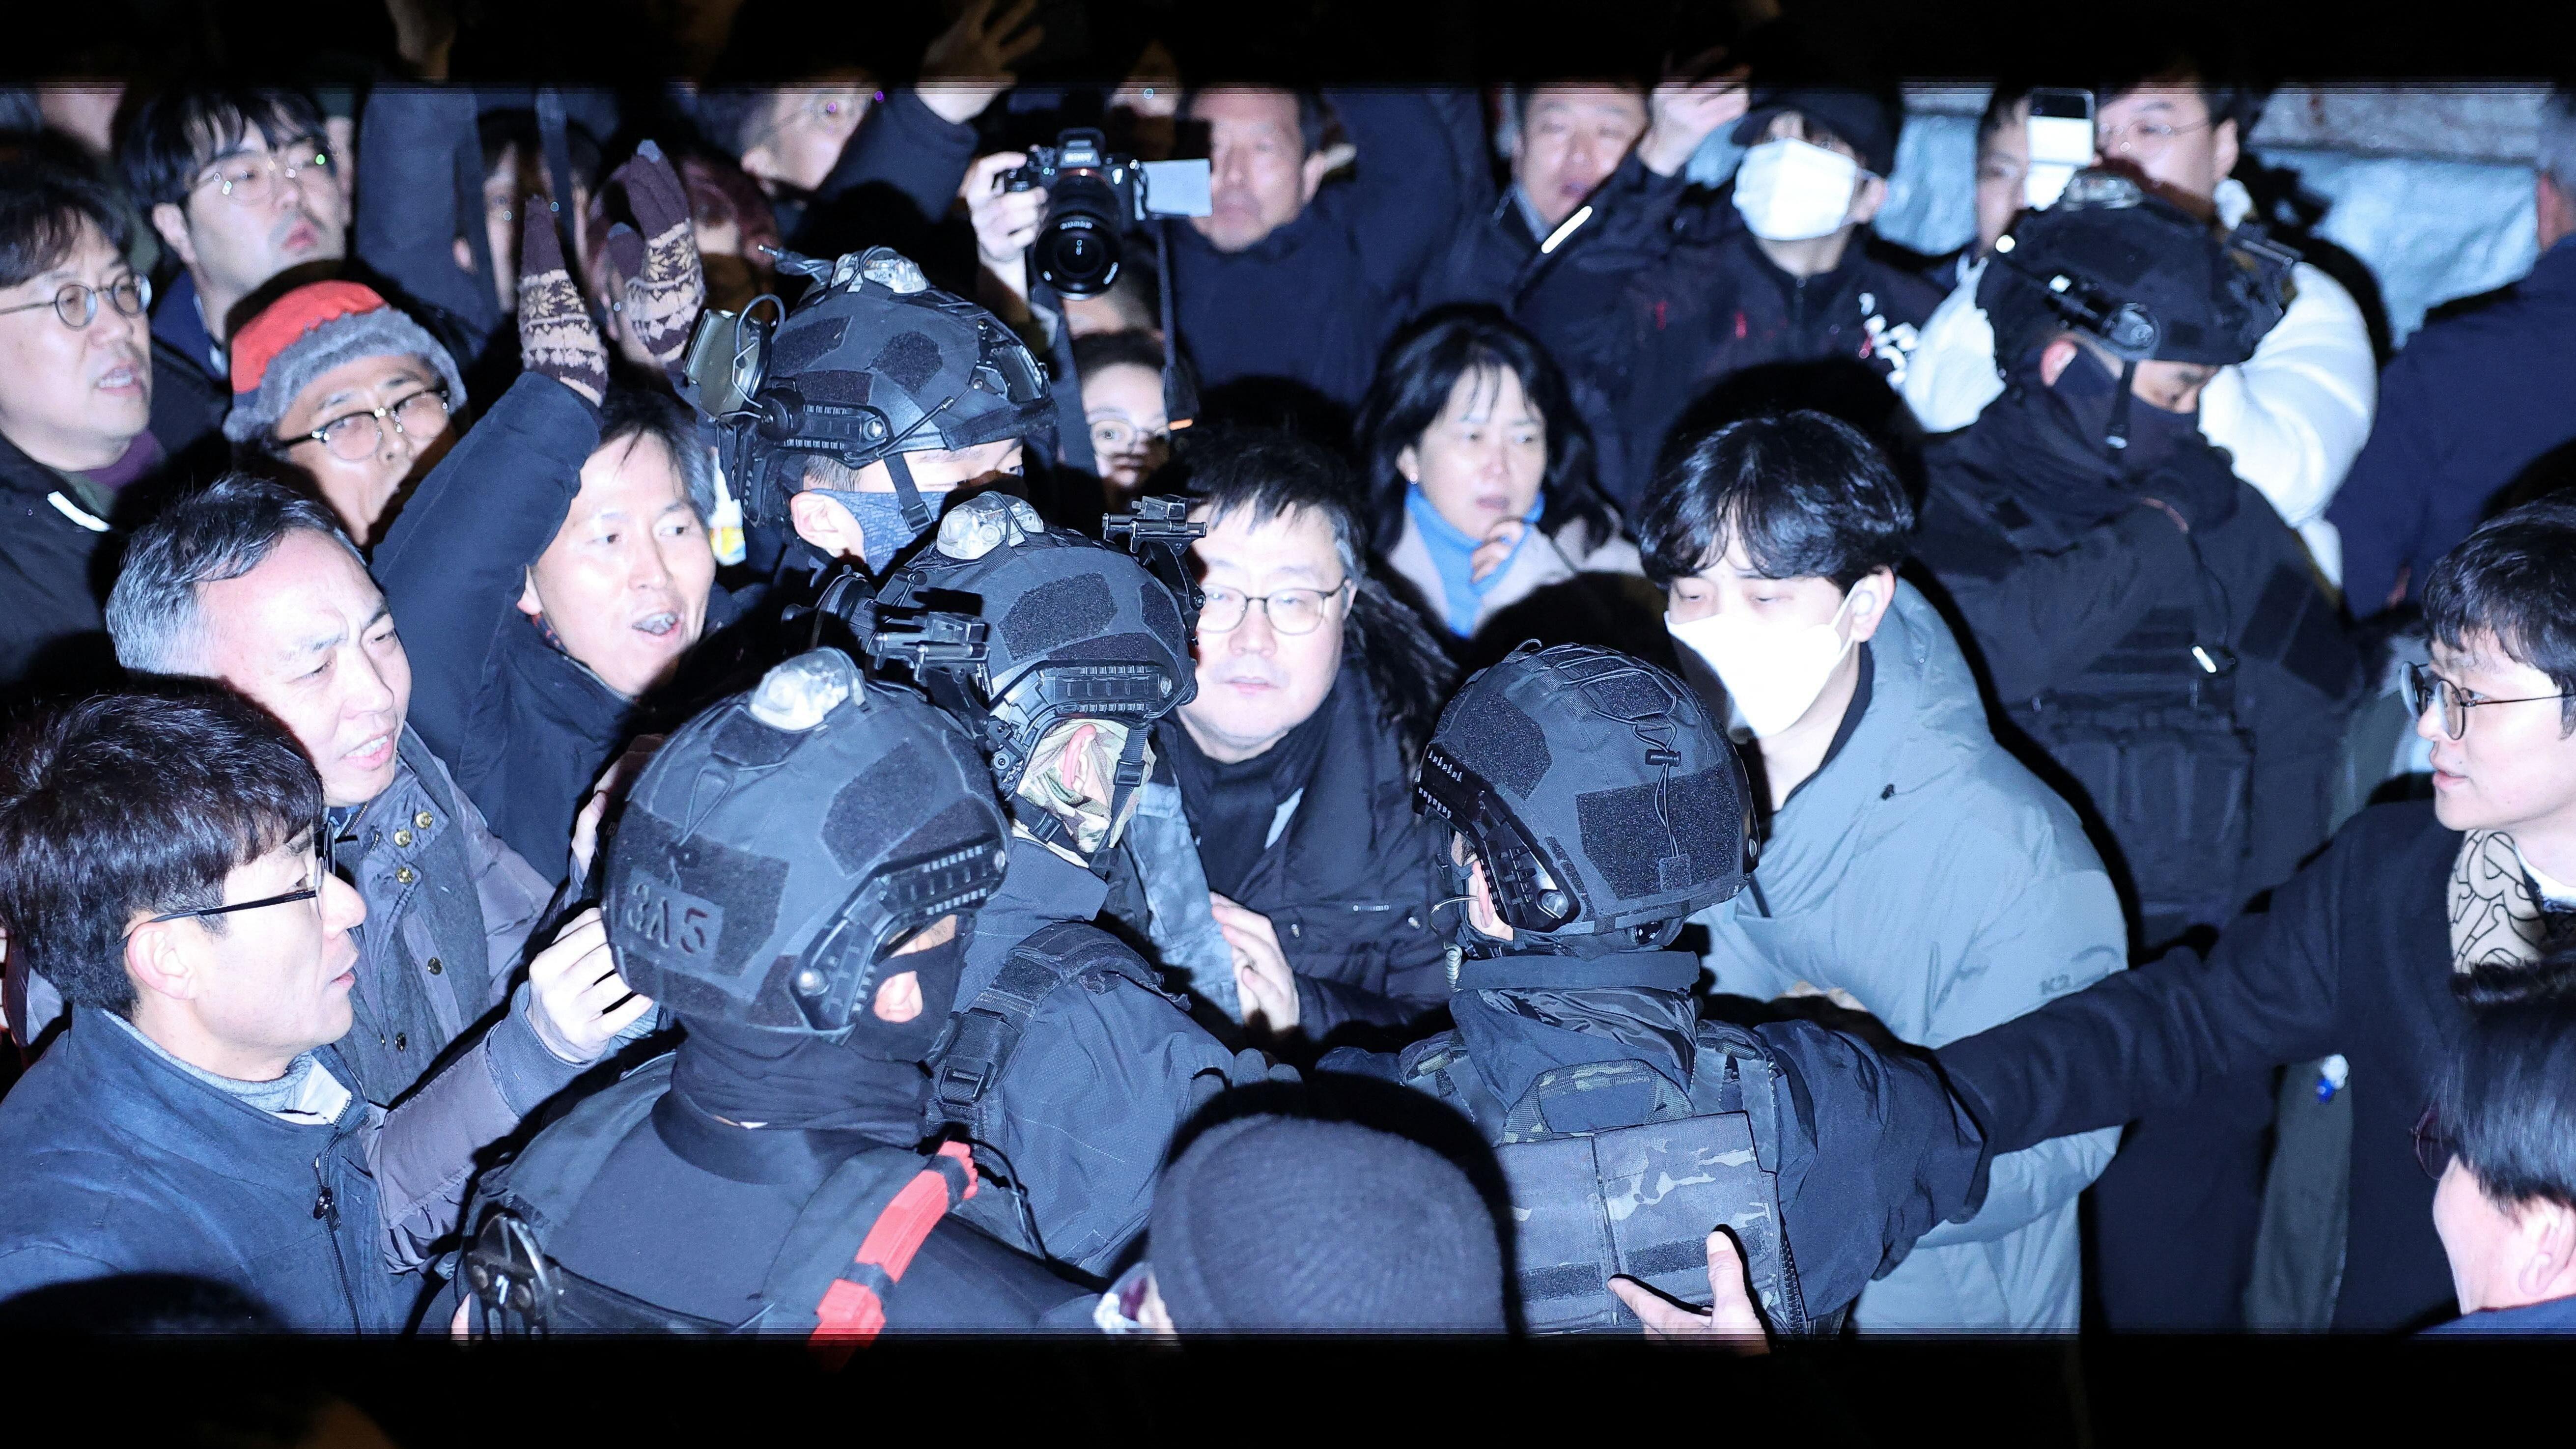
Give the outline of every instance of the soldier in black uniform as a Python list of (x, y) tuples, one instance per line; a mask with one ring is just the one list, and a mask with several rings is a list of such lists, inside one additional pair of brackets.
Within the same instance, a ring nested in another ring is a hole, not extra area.
[[(1099, 863), (1117, 844), (1152, 766), (1151, 723), (1188, 699), (1195, 687), (1185, 598), (1129, 555), (1063, 529), (1047, 529), (1026, 500), (990, 491), (958, 502), (865, 614), (882, 657), (907, 661), (915, 678), (979, 740), (1010, 817), (1008, 877), (977, 913), (950, 1026), (932, 1059), (928, 1130), (959, 1129), (972, 1142), (989, 1181), (964, 1213), (1022, 1248), (1091, 1274), (1111, 1273), (1144, 1229), (1155, 1180), (1176, 1130), (1199, 1106), (1230, 1085), (1267, 1079), (1274, 1069), (1258, 1051), (1234, 1051), (1209, 1034), (1133, 948), (1094, 925), (1108, 891)], [(926, 636), (968, 621), (980, 619), (982, 638), (945, 650)], [(1157, 558), (1179, 580), (1177, 558)]]
[(740, 315), (711, 310), (702, 316), (688, 350), (683, 395), (715, 424), (723, 440), (724, 466), (755, 532), (791, 531), (780, 572), (817, 594), (836, 574), (855, 567), (878, 579), (934, 529), (941, 506), (953, 497), (994, 486), (1020, 489), (1029, 451), (1041, 468), (1055, 453), (1056, 415), (1044, 370), (1011, 330), (974, 303), (929, 286), (918, 265), (880, 246), (829, 261), (785, 254), (778, 270), (812, 279), (792, 311), (780, 318), (774, 301), (756, 303)]
[(2186, 214), (2114, 174), (2083, 173), (2055, 208), (2027, 214), (2000, 246), (1980, 290), (2009, 388), (1972, 427), (1933, 444), (1916, 556), (1944, 585), (2007, 712), (2111, 834), (2149, 949), (2195, 926), (2215, 926), (2291, 872), (2327, 835), (2330, 774), (2358, 677), (2357, 660), (2294, 535), (2196, 428), (2197, 390), (2218, 367), (2243, 360), (2281, 315), (2291, 259), (2248, 230), (2219, 241)]
[(584, 1102), (484, 1180), (462, 1276), (490, 1328), (564, 1333), (789, 1333), (838, 1347), (893, 1332), (1024, 1331), (1078, 1298), (1069, 1326), (1080, 1327), (1089, 1295), (951, 1213), (978, 1195), (978, 1171), (963, 1142), (922, 1152), (928, 1060), (946, 1026), (980, 905), (1003, 880), (1007, 824), (983, 762), (959, 725), (910, 691), (865, 681), (846, 655), (827, 648), (796, 657), (676, 733), (636, 783), (608, 857), (605, 905), (612, 945), (629, 979), (667, 1005), (686, 1031), (679, 1048)]
[(1775, 1332), (1821, 1332), (1925, 1230), (1970, 1215), (1982, 1199), (1985, 1171), (1980, 1135), (1927, 1064), (1799, 1020), (1743, 1027), (1698, 1019), (1696, 957), (1670, 947), (1689, 914), (1733, 895), (1744, 882), (1745, 774), (1730, 745), (1681, 681), (1638, 659), (1600, 648), (1522, 649), (1469, 681), (1445, 711), (1417, 778), (1417, 808), (1449, 826), (1463, 915), (1452, 967), (1454, 1029), (1391, 1056), (1337, 1050), (1321, 1066), (1404, 1082), (1459, 1107), (1497, 1148), (1517, 1222), (1513, 1249), (1522, 1318), (1533, 1332), (1637, 1327), (1609, 1280), (1628, 1275), (1685, 1302), (1709, 1302), (1707, 1237), (1722, 1224), (1741, 1242), (1758, 1304)]
[[(1992, 320), (2007, 391), (1969, 428), (1931, 445), (1916, 557), (1940, 582), (2009, 719), (2034, 747), (2027, 760), (2088, 815), (2128, 902), (2140, 960), (2196, 928), (2212, 930), (2290, 874), (2328, 835), (2333, 777), (2345, 716), (2360, 684), (2357, 657), (2294, 534), (2197, 429), (2198, 390), (2219, 366), (2242, 361), (2282, 315), (2292, 259), (2246, 228), (2224, 238), (2118, 175), (2081, 172), (2052, 209), (2026, 214), (1998, 245), (1977, 298)], [(2200, 1249), (2209, 1240), (2250, 1244), (2255, 1206), (2259, 1156), (2210, 1151), (2209, 1141), (2254, 1142), (2271, 1109), (2267, 1079), (2221, 1082), (2184, 1110), (2143, 1120), (2095, 1188), (2096, 1287), (2112, 1327), (2215, 1330), (2232, 1326), (2246, 1263)]]

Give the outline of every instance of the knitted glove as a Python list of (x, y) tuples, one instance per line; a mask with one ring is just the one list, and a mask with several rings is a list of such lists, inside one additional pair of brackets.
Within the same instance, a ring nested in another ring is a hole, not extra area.
[(529, 197), (526, 207), (520, 258), (518, 322), (523, 368), (554, 378), (596, 405), (602, 400), (608, 377), (606, 349), (582, 296), (569, 275), (549, 204), (541, 197)]
[(703, 272), (695, 241), (691, 207), (685, 187), (655, 142), (646, 140), (610, 180), (623, 187), (637, 226), (613, 225), (604, 239), (609, 258), (622, 281), (621, 314), (628, 332), (668, 369), (679, 366), (705, 297)]

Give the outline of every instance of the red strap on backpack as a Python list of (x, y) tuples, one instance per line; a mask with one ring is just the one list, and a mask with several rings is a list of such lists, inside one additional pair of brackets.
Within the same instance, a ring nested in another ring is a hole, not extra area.
[(978, 1176), (967, 1144), (952, 1141), (942, 1144), (932, 1162), (900, 1189), (872, 1224), (855, 1255), (852, 1269), (831, 1283), (815, 1307), (818, 1324), (808, 1342), (831, 1366), (839, 1366), (857, 1346), (872, 1341), (885, 1326), (884, 1295), (901, 1279), (922, 1243), (950, 1210), (976, 1193)]

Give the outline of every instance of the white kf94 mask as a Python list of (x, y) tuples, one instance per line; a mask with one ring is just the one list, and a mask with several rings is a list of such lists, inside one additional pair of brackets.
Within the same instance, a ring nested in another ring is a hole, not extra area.
[(1797, 139), (1779, 138), (1749, 148), (1735, 177), (1733, 203), (1754, 235), (1765, 240), (1785, 242), (1824, 237), (1841, 227), (1848, 216), (1861, 172), (1853, 158)]
[(1782, 626), (1738, 613), (1681, 621), (1666, 613), (1667, 630), (1676, 642), (1695, 651), (1717, 675), (1735, 707), (1757, 737), (1771, 737), (1794, 725), (1815, 701), (1853, 641), (1839, 633), (1838, 624), (1862, 590), (1854, 588), (1830, 620), (1814, 625)]

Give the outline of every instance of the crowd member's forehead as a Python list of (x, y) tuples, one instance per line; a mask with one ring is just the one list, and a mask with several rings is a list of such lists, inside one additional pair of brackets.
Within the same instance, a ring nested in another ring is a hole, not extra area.
[(44, 265), (44, 269), (9, 287), (0, 287), (0, 295), (24, 294), (31, 300), (50, 300), (64, 285), (120, 275), (132, 269), (91, 217), (73, 212), (46, 228), (59, 249)]
[(198, 604), (219, 627), (228, 627), (250, 656), (283, 661), (327, 651), (347, 639), (344, 615), (356, 615), (362, 628), (370, 627), (389, 612), (385, 598), (366, 569), (340, 540), (309, 528), (289, 530), (260, 563), (238, 578), (199, 585)]
[(1213, 575), (1220, 572), (1267, 577), (1310, 577), (1319, 585), (1332, 582), (1339, 572), (1338, 552), (1331, 521), (1315, 508), (1291, 507), (1257, 518), (1254, 507), (1245, 503), (1216, 514), (1198, 514), (1210, 529), (1195, 545)]
[(1565, 81), (1539, 84), (1529, 91), (1524, 108), (1525, 119), (1535, 120), (1545, 109), (1616, 110), (1642, 120), (1646, 111), (1644, 99), (1634, 88), (1606, 81)]
[(328, 392), (312, 398), (306, 406), (317, 411), (327, 411), (346, 403), (366, 401), (369, 392), (404, 383), (425, 383), (435, 379), (437, 373), (423, 359), (409, 355), (389, 355), (363, 360), (375, 364), (375, 368), (352, 373)]
[(189, 131), (190, 145), (199, 170), (235, 156), (276, 150), (309, 135), (321, 140), (318, 129), (298, 125), (282, 106), (271, 104), (243, 110), (226, 109), (204, 115)]
[(1290, 90), (1257, 87), (1226, 86), (1210, 88), (1197, 93), (1191, 100), (1191, 118), (1212, 123), (1221, 122), (1248, 126), (1267, 125), (1283, 131), (1290, 139), (1302, 142), (1298, 97)]
[(1857, 150), (1849, 142), (1795, 110), (1784, 110), (1773, 116), (1764, 133), (1765, 140), (1788, 139), (1799, 140), (1859, 160)]

